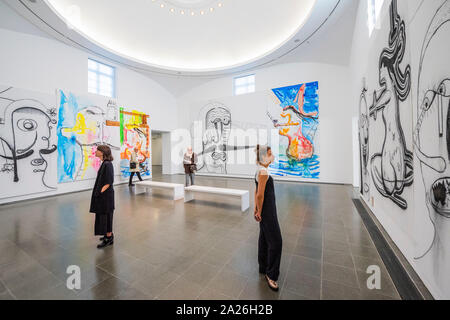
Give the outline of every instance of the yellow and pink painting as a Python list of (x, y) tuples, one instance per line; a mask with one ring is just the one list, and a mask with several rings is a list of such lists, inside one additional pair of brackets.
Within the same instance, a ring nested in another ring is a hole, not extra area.
[(91, 179), (95, 178), (101, 163), (95, 154), (98, 145), (104, 144), (109, 146), (113, 151), (120, 149), (118, 140), (114, 131), (118, 129), (106, 125), (105, 112), (101, 105), (107, 105), (108, 99), (103, 103), (94, 103), (88, 97), (78, 96), (70, 92), (65, 92), (59, 89), (58, 94), (58, 121), (57, 126), (58, 148), (58, 162), (57, 167), (58, 183)]

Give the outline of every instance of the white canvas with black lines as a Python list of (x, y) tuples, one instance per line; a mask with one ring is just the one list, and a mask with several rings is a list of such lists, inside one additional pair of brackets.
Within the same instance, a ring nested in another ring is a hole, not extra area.
[(57, 139), (56, 137), (57, 109), (55, 105), (55, 95), (40, 93), (4, 85), (0, 85), (0, 199), (53, 191), (57, 188), (56, 175)]

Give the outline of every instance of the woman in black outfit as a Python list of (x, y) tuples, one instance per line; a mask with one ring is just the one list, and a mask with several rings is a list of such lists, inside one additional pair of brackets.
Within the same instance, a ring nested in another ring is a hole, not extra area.
[(95, 236), (104, 236), (99, 240), (103, 242), (96, 247), (98, 248), (103, 248), (113, 244), (114, 238), (112, 231), (113, 227), (113, 212), (115, 208), (114, 201), (114, 191), (113, 187), (114, 177), (113, 159), (110, 148), (104, 144), (97, 147), (96, 155), (102, 162), (101, 166), (98, 172), (91, 198), (90, 212), (95, 213), (96, 214), (95, 223)]
[(277, 216), (277, 212), (273, 179), (269, 174), (267, 168), (274, 159), (270, 147), (257, 145), (256, 151), (258, 168), (255, 177), (256, 188), (255, 195), (255, 209), (254, 213), (256, 221), (260, 222), (260, 231), (258, 247), (258, 252), (259, 272), (265, 275), (266, 280), (270, 288), (275, 291), (279, 290), (277, 281), (279, 276), (279, 272), (282, 250), (282, 238)]

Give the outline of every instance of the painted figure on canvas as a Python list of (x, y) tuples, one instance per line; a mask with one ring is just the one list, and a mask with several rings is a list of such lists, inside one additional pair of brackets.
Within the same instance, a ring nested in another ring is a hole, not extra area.
[(243, 144), (241, 145), (231, 145), (229, 140), (233, 129), (232, 124), (232, 118), (231, 111), (223, 104), (219, 102), (211, 102), (205, 106), (202, 110), (206, 110), (204, 125), (204, 130), (202, 138), (202, 150), (198, 152), (199, 162), (199, 171), (205, 171), (209, 173), (223, 174), (227, 174), (227, 164), (230, 157), (229, 152), (248, 149), (254, 147)]
[(400, 102), (406, 101), (411, 89), (411, 77), (409, 64), (402, 70), (400, 65), (405, 54), (406, 40), (405, 24), (397, 12), (397, 0), (391, 2), (390, 13), (390, 23), (389, 46), (382, 51), (379, 61), (379, 83), (381, 89), (373, 93), (373, 102), (369, 109), (369, 114), (376, 120), (380, 111), (385, 128), (385, 135), (382, 150), (372, 155), (370, 162), (372, 179), (376, 188), (381, 195), (390, 199), (402, 209), (407, 209), (407, 201), (401, 196), (405, 187), (411, 186), (413, 182), (413, 156), (411, 151), (407, 149), (399, 112)]
[(313, 82), (286, 87), (272, 89), (273, 98), (275, 99), (277, 108), (282, 108), (276, 116), (269, 111), (267, 113), (274, 127), (279, 130), (280, 140), (280, 147), (279, 154), (274, 163), (270, 167), (271, 173), (280, 176), (293, 176), (305, 178), (318, 178), (320, 171), (316, 137), (319, 117), (318, 82)]
[(359, 135), (360, 157), (360, 194), (364, 196), (368, 201), (369, 197), (370, 186), (369, 177), (369, 123), (368, 108), (366, 96), (367, 90), (364, 84), (360, 97), (359, 106), (359, 118), (358, 125)]
[(59, 92), (59, 117), (57, 130), (58, 138), (58, 182), (67, 182), (95, 178), (97, 172), (101, 164), (99, 160), (95, 155), (96, 149), (98, 145), (108, 145), (112, 150), (117, 150), (118, 146), (113, 145), (112, 132), (113, 128), (106, 127), (105, 118), (105, 113), (102, 107), (93, 105), (89, 100), (82, 97), (78, 97), (71, 93), (66, 93), (61, 90)]
[(0, 177), (6, 177), (10, 182), (19, 183), (25, 183), (28, 185), (41, 185), (42, 189), (55, 189), (55, 182), (50, 179), (47, 173), (51, 156), (56, 152), (55, 135), (56, 114), (54, 108), (43, 105), (40, 101), (30, 98), (16, 98), (13, 87), (0, 90)]
[(128, 112), (121, 108), (120, 111), (120, 133), (121, 151), (120, 156), (121, 160), (120, 164), (122, 176), (127, 179), (131, 175), (130, 168), (130, 161), (132, 152), (136, 149), (137, 159), (139, 166), (140, 174), (146, 176), (151, 176), (150, 145), (150, 128), (148, 124), (148, 117), (149, 116), (137, 111)]
[[(450, 1), (444, 1), (438, 9), (429, 25), (422, 45), (420, 58), (417, 93), (417, 121), (414, 133), (415, 154), (419, 162), (422, 181), (425, 193), (423, 202), (416, 201), (419, 213), (426, 212), (433, 228), (433, 237), (425, 241), (418, 243), (420, 249), (416, 258), (420, 260), (428, 257), (433, 263), (433, 274), (437, 282), (444, 288), (450, 288), (450, 279), (448, 275), (450, 264), (450, 171), (449, 163), (450, 159), (450, 64), (448, 58), (450, 27)], [(435, 68), (436, 61), (439, 61), (440, 68)], [(420, 203), (424, 204), (423, 208)]]

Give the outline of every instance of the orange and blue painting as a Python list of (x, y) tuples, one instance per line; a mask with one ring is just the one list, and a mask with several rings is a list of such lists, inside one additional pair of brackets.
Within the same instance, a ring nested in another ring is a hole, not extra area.
[(137, 158), (139, 162), (139, 167), (141, 175), (146, 176), (150, 176), (151, 172), (150, 168), (151, 164), (150, 153), (150, 128), (148, 122), (148, 118), (149, 116), (141, 112), (134, 110), (130, 112), (120, 108), (120, 137), (121, 147), (120, 158), (121, 156), (120, 167), (122, 177), (126, 178), (130, 176), (130, 162), (131, 154), (136, 147), (137, 149)]
[(294, 177), (312, 179), (318, 179), (320, 174), (320, 168), (318, 138), (319, 110), (318, 82), (311, 82), (291, 86), (272, 89), (270, 93), (272, 103), (267, 113), (272, 123), (273, 127), (278, 130), (279, 138), (279, 150), (274, 150), (275, 160), (269, 167), (270, 173), (277, 176)]
[(95, 156), (97, 146), (103, 144), (110, 146), (114, 155), (115, 150), (119, 150), (118, 142), (113, 131), (118, 129), (106, 125), (105, 114), (104, 108), (101, 105), (107, 106), (109, 100), (93, 102), (91, 97), (80, 96), (70, 92), (65, 92), (59, 89), (58, 94), (58, 121), (57, 125), (58, 149), (57, 175), (59, 183), (90, 179), (94, 179), (101, 164), (100, 159)]

